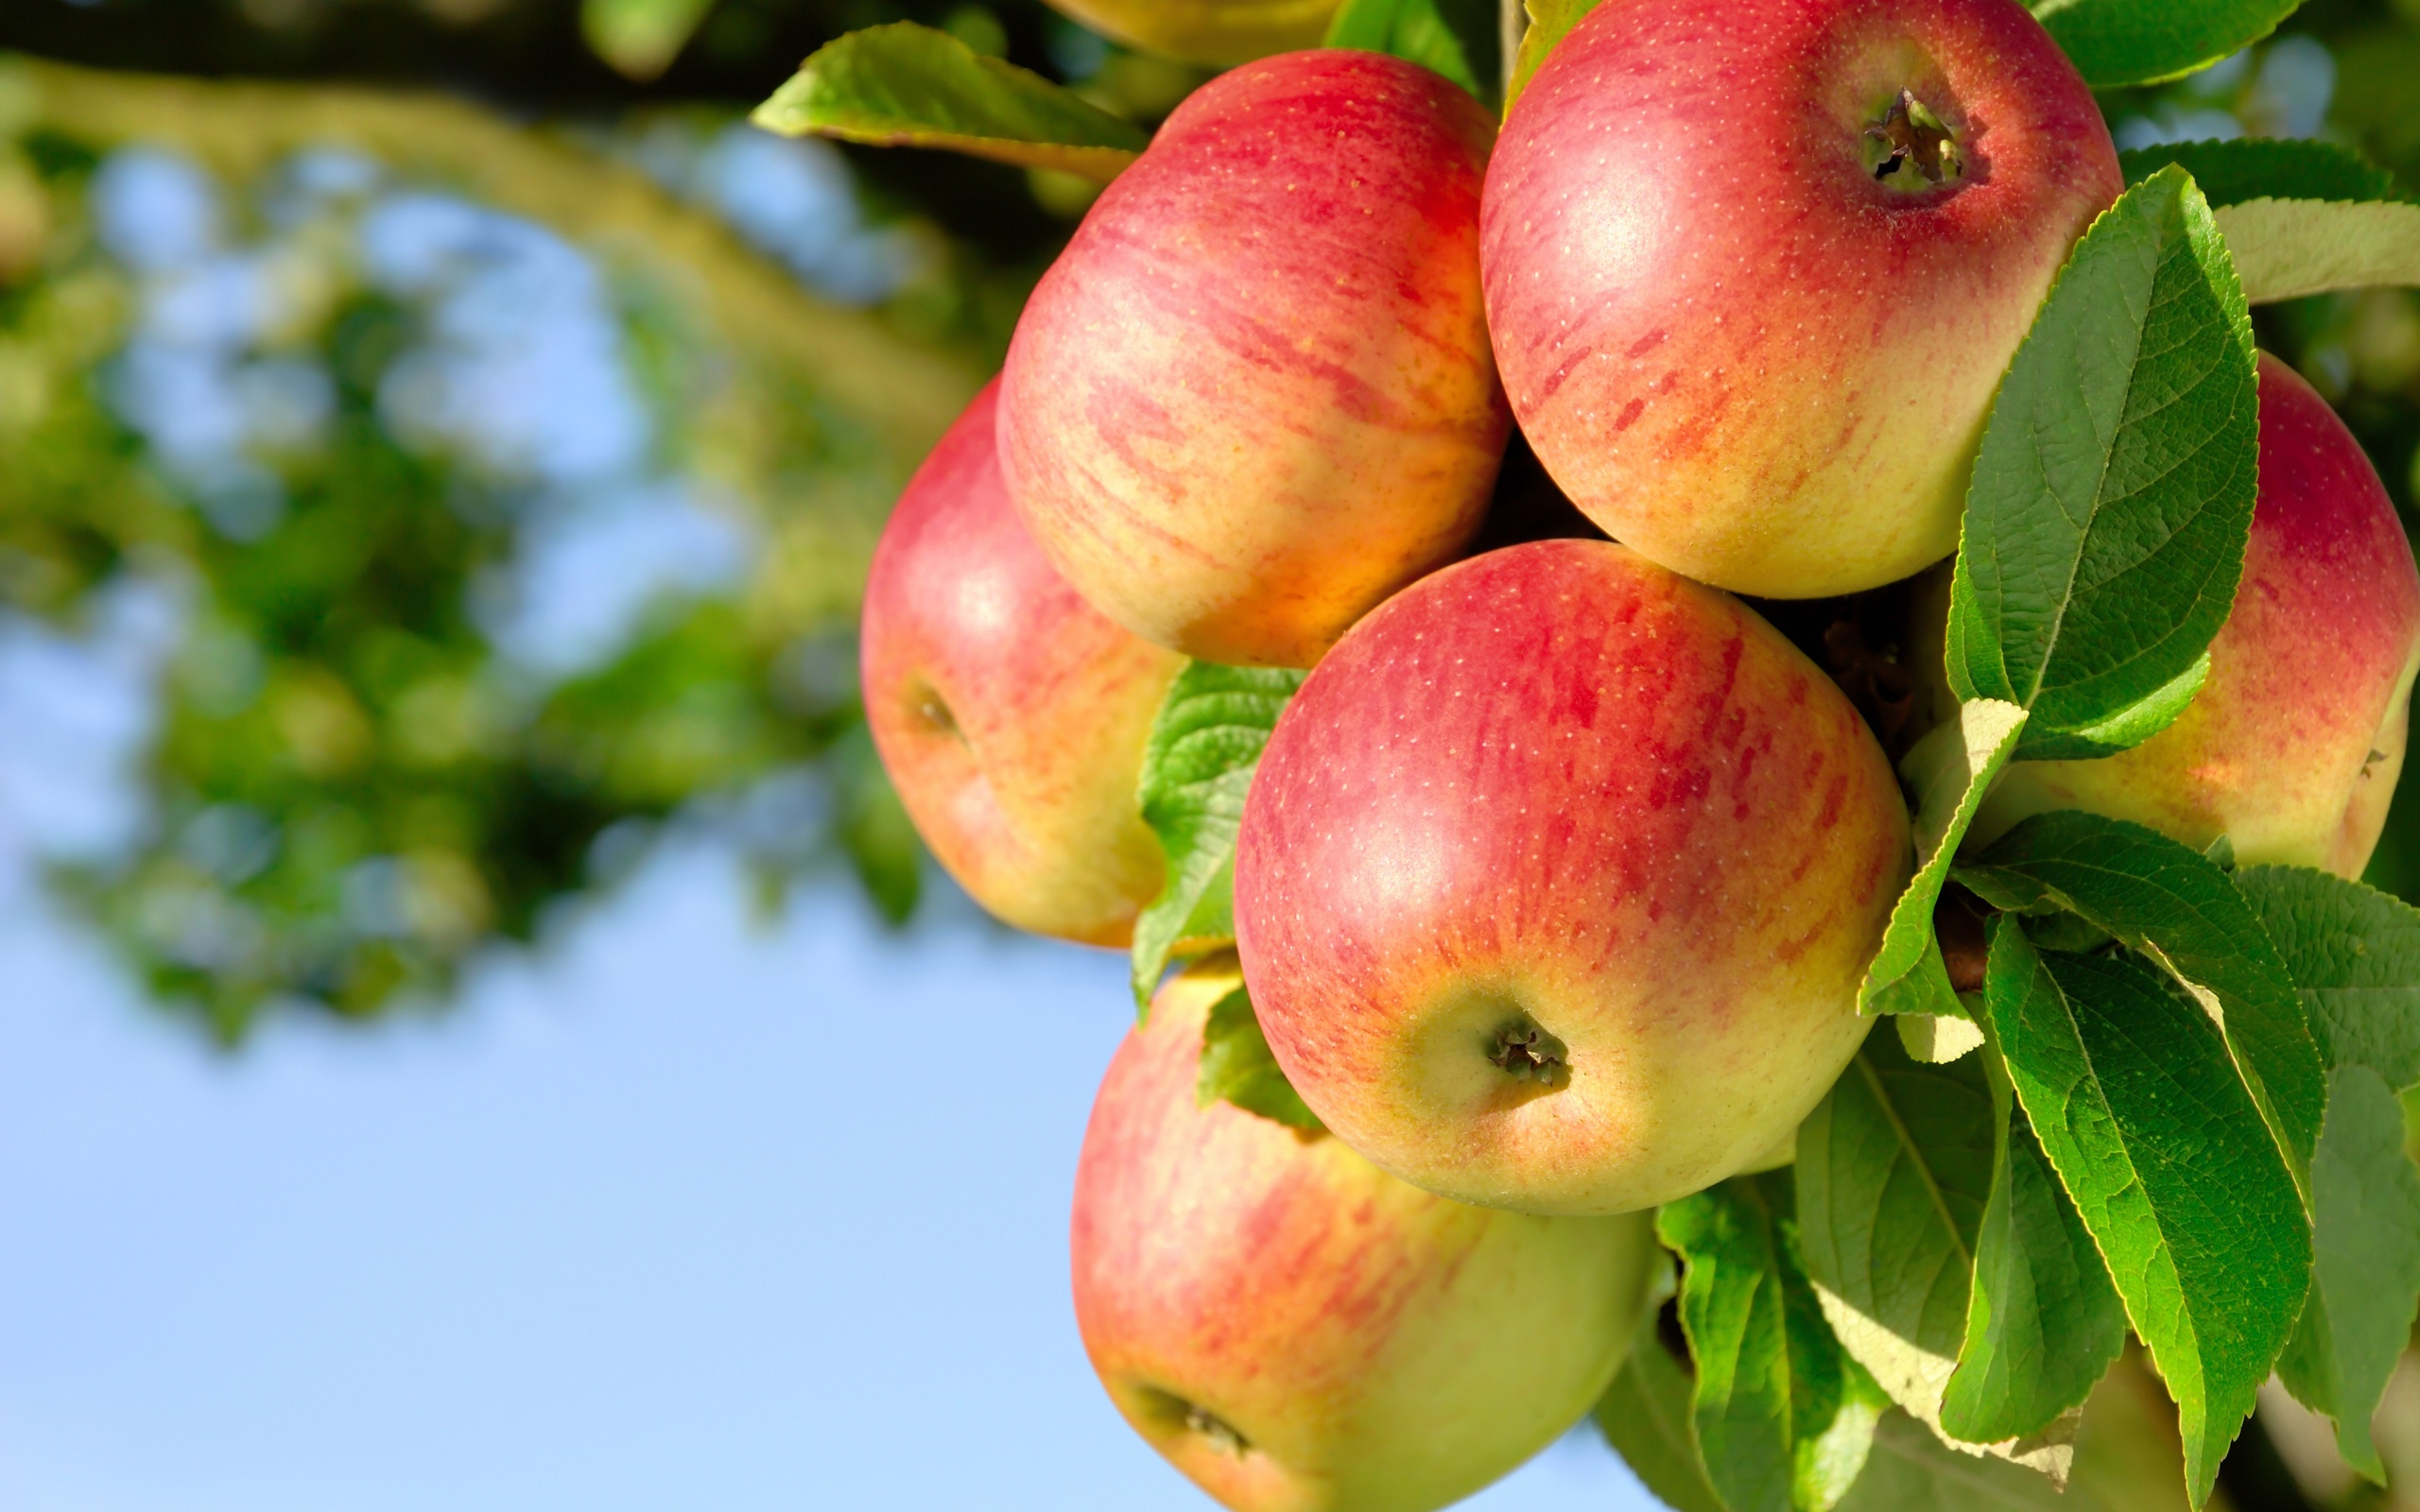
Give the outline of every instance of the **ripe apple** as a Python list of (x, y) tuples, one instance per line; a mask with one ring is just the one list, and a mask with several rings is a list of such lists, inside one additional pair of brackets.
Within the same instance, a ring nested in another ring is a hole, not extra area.
[(1845, 594), (1905, 577), (1954, 550), (1969, 468), (1996, 385), (2074, 241), (2123, 188), (2113, 146), (2090, 92), (2048, 35), (2015, 0), (1603, 0), (1550, 54), (1509, 115), (1486, 181), (1482, 258), (1495, 353), (1520, 425), (1563, 490), (1616, 539), (1680, 573), (1738, 592), (1781, 599)]
[(862, 686), (867, 719), (881, 758), (918, 830), (945, 868), (984, 906), (1012, 926), (1083, 942), (1122, 947), (1135, 915), (1160, 887), (1162, 852), (1138, 815), (1136, 788), (1145, 743), (1157, 708), (1183, 660), (1106, 621), (1054, 572), (1011, 508), (995, 460), (996, 380), (968, 406), (910, 481), (886, 527), (869, 573), (861, 628)]
[[(2203, 689), (2174, 724), (2140, 746), (2103, 760), (2013, 764), (1986, 799), (1969, 834), (1986, 843), (2033, 813), (2073, 807), (2142, 823), (2202, 850), (2225, 834), (2241, 863), (2306, 865), (2358, 878), (2376, 847), (2404, 759), (2411, 691), (2420, 663), (2420, 571), (2390, 499), (2359, 443), (2321, 396), (2285, 364), (2263, 352), (2259, 360), (2259, 490), (2240, 583), (2231, 613), (2210, 646), (2210, 669)], [(1928, 585), (1913, 646), (1937, 721), (1954, 711), (1940, 655), (1948, 590), (1945, 574)]]
[(1628, 1212), (1701, 1189), (1775, 1151), (1825, 1091), (1864, 1037), (1855, 993), (1911, 862), (1908, 817), (1898, 787), (1873, 736), (1837, 687), (1772, 627), (1735, 600), (1609, 542), (1562, 540), (1514, 546), (1461, 563), (1406, 590), (1357, 626), (1310, 676), (1271, 733), (1246, 802), (1236, 862), (1235, 910), (1241, 958), (1270, 1047), (1296, 1089), (1331, 1129), (1383, 1168), (1442, 1195), (1542, 1213)]
[(1149, 641), (1227, 664), (1309, 666), (1357, 617), (1399, 587), (1450, 559), (1480, 522), (1511, 424), (1488, 347), (1478, 281), (1477, 208), (1492, 124), (1469, 95), (1426, 69), (1374, 53), (1320, 49), (1250, 63), (1205, 85), (1170, 116), (1148, 151), (1103, 193), (1026, 305), (1003, 375), (999, 441), (1012, 499), (1044, 551), (1096, 606)]
[(1096, 31), (1141, 50), (1197, 63), (1232, 66), (1271, 54), (1318, 46), (1338, 6), (1338, 0), (1049, 0), (1053, 7)]
[(1072, 1225), (1075, 1300), (1085, 1349), (1119, 1411), (1152, 1446), (1218, 1500), (1239, 1512), (1416, 1512), (1456, 1501), (1517, 1466), (1578, 1419), (1608, 1385), (1643, 1314), (1655, 1244), (1645, 1217), (1550, 1219), (1460, 1205), (1394, 1180), (1332, 1137), (1305, 1133), (1222, 1102), (1199, 1107), (1195, 1092), (1206, 1010), (1240, 983), (1232, 954), (1175, 977), (1115, 1057), (1098, 1096), (1080, 1160)]

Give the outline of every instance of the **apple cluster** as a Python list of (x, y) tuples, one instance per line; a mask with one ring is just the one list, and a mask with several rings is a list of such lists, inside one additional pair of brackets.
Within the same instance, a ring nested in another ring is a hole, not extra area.
[[(1588, 1409), (1630, 1349), (1660, 1263), (1648, 1210), (1791, 1158), (1793, 1136), (1867, 1037), (1858, 992), (1913, 864), (1910, 808), (1890, 759), (1956, 713), (1941, 653), (1963, 497), (1998, 384), (2077, 240), (2125, 187), (2094, 96), (2039, 24), (2013, 0), (1604, 0), (1552, 51), (1497, 129), (1470, 94), (1414, 63), (1343, 48), (1282, 53), (1224, 73), (1191, 96), (1098, 199), (1028, 301), (1005, 364), (908, 487), (877, 552), (863, 610), (863, 696), (881, 758), (931, 850), (977, 900), (1019, 929), (1122, 947), (1170, 868), (1135, 796), (1156, 714), (1187, 662), (1307, 670), (1253, 773), (1232, 856), (1232, 931), (1201, 936), (1108, 1070), (1081, 1153), (1072, 1229), (1078, 1317), (1095, 1366), (1126, 1418), (1181, 1469), (1234, 1508), (1438, 1507), (1507, 1472)], [(2345, 426), (2293, 371), (2260, 359), (2258, 492), (2240, 585), (2199, 696), (2165, 731), (2105, 760), (2019, 762), (1993, 790), (1971, 833), (1983, 841), (2047, 809), (2086, 809), (2238, 857), (2360, 873), (2400, 768), (2420, 638), (2420, 576), (2386, 493)], [(1241, 1003), (1316, 1127), (1196, 1096), (1207, 1024)], [(1894, 698), (1842, 685), (1773, 622), (1807, 620), (1847, 624), (1891, 613)]]

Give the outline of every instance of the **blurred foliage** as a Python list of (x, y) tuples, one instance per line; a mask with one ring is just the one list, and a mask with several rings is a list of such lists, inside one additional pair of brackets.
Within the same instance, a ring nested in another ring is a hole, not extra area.
[[(59, 880), (135, 958), (158, 992), (233, 1039), (267, 1006), (302, 1002), (353, 1017), (444, 993), (458, 965), (492, 935), (528, 939), (556, 905), (634, 855), (645, 833), (681, 814), (729, 835), (771, 886), (839, 848), (894, 917), (914, 902), (915, 850), (861, 735), (850, 637), (863, 568), (890, 498), (1002, 341), (1018, 289), (984, 290), (927, 228), (856, 224), (873, 276), (828, 239), (793, 260), (830, 282), (894, 278), (868, 314), (823, 301), (612, 155), (666, 157), (663, 121), (572, 146), (435, 101), (251, 90), (220, 110), (213, 88), (21, 65), (0, 77), (0, 595), (15, 611), (82, 625), (105, 590), (139, 582), (176, 610), (147, 773), (150, 819), (131, 850), (60, 867)], [(633, 624), (599, 650), (515, 650), (510, 628), (546, 543), (631, 518), (670, 538), (634, 555), (734, 558), (642, 596)], [(614, 512), (630, 494), (675, 502)]]

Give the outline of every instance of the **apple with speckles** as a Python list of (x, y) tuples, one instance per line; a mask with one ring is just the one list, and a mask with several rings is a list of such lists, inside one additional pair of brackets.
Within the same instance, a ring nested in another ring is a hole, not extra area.
[(1684, 575), (1741, 593), (1782, 599), (1848, 593), (1903, 578), (1955, 550), (1966, 480), (1996, 386), (2074, 242), (2123, 187), (2115, 151), (2093, 95), (2049, 37), (2016, 0), (1603, 0), (1552, 51), (1509, 113), (1486, 182), (1482, 251), (1487, 304), (1500, 370), (1521, 427), (1559, 486), (1616, 539)]
[(1425, 1512), (1463, 1497), (1516, 1467), (1579, 1419), (1611, 1382), (1642, 1316), (1657, 1250), (1646, 1217), (1545, 1218), (1452, 1203), (1391, 1177), (1335, 1138), (1300, 1131), (1222, 1102), (1200, 1105), (1195, 1091), (1206, 1014), (1239, 980), (1232, 954), (1201, 964), (1162, 988), (1148, 1021), (1117, 1051), (1099, 1090), (1080, 1159), (1071, 1231), (1077, 1320), (1091, 1361), (1120, 1412), (1151, 1445), (1209, 1493), (1236, 1512)]
[(1135, 791), (1150, 724), (1183, 660), (1101, 617), (1055, 573), (1011, 508), (995, 458), (996, 381), (976, 398), (915, 474), (891, 515), (872, 563), (861, 621), (861, 679), (867, 720), (883, 763), (918, 831), (947, 870), (991, 913), (1021, 929), (1087, 943), (1121, 947), (1162, 880), (1163, 854), (1139, 815)]
[(1361, 614), (1405, 584), (1451, 559), (1479, 524), (1512, 425), (1485, 332), (1478, 269), (1478, 204), (1493, 123), (1468, 94), (1427, 69), (1376, 53), (1321, 49), (1267, 59), (1213, 79), (1172, 113), (1148, 150), (1103, 193), (1029, 300), (1012, 338), (1003, 376), (999, 442), (1012, 499), (1035, 538), (1063, 575), (1101, 610), (1145, 638), (1206, 661), (1243, 665), (1308, 667)]
[[(2209, 647), (2210, 668), (2203, 688), (2171, 726), (2135, 747), (2100, 760), (2012, 764), (1986, 799), (1969, 834), (1983, 844), (2034, 813), (2073, 807), (2144, 824), (2201, 850), (2226, 836), (2239, 863), (2306, 865), (2358, 878), (2377, 845), (2405, 757), (2410, 696), (2420, 662), (2420, 571), (2389, 496), (2356, 438), (2321, 396), (2293, 370), (2265, 352), (2258, 366), (2259, 431), (2258, 494), (2234, 608)], [(1919, 635), (1910, 639), (1936, 721), (1955, 713), (1940, 653), (1948, 591), (1945, 576), (1919, 596)]]
[(1840, 690), (1776, 630), (1736, 600), (1607, 541), (1548, 541), (1491, 552), (1425, 579), (1367, 617), (1313, 672), (1273, 730), (1246, 801), (1235, 868), (1235, 912), (1241, 958), (1271, 1050), (1301, 1096), (1345, 1142), (1403, 1179), (1462, 1200), (1554, 1214), (1627, 1212), (1689, 1194), (1770, 1156), (1824, 1094), (1866, 1034), (1856, 991), (1912, 861), (1905, 800), (1872, 734)]

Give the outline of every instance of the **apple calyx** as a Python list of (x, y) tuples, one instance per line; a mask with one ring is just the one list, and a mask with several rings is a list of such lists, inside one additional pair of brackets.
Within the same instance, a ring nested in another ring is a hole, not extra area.
[(1876, 181), (1903, 192), (1921, 193), (1962, 179), (1964, 165), (1955, 131), (1909, 89), (1903, 87), (1876, 123), (1867, 126), (1864, 134), (1869, 171)]
[(1204, 1440), (1220, 1452), (1240, 1457), (1251, 1446), (1241, 1434), (1229, 1423), (1197, 1403), (1184, 1402), (1183, 1422), (1185, 1429)]
[(918, 720), (936, 733), (952, 736), (963, 740), (964, 736), (954, 713), (938, 690), (926, 685), (918, 690), (912, 701), (913, 713)]
[(1524, 1015), (1500, 1026), (1492, 1038), (1488, 1060), (1516, 1079), (1534, 1081), (1547, 1089), (1560, 1089), (1569, 1081), (1568, 1052), (1564, 1044)]

